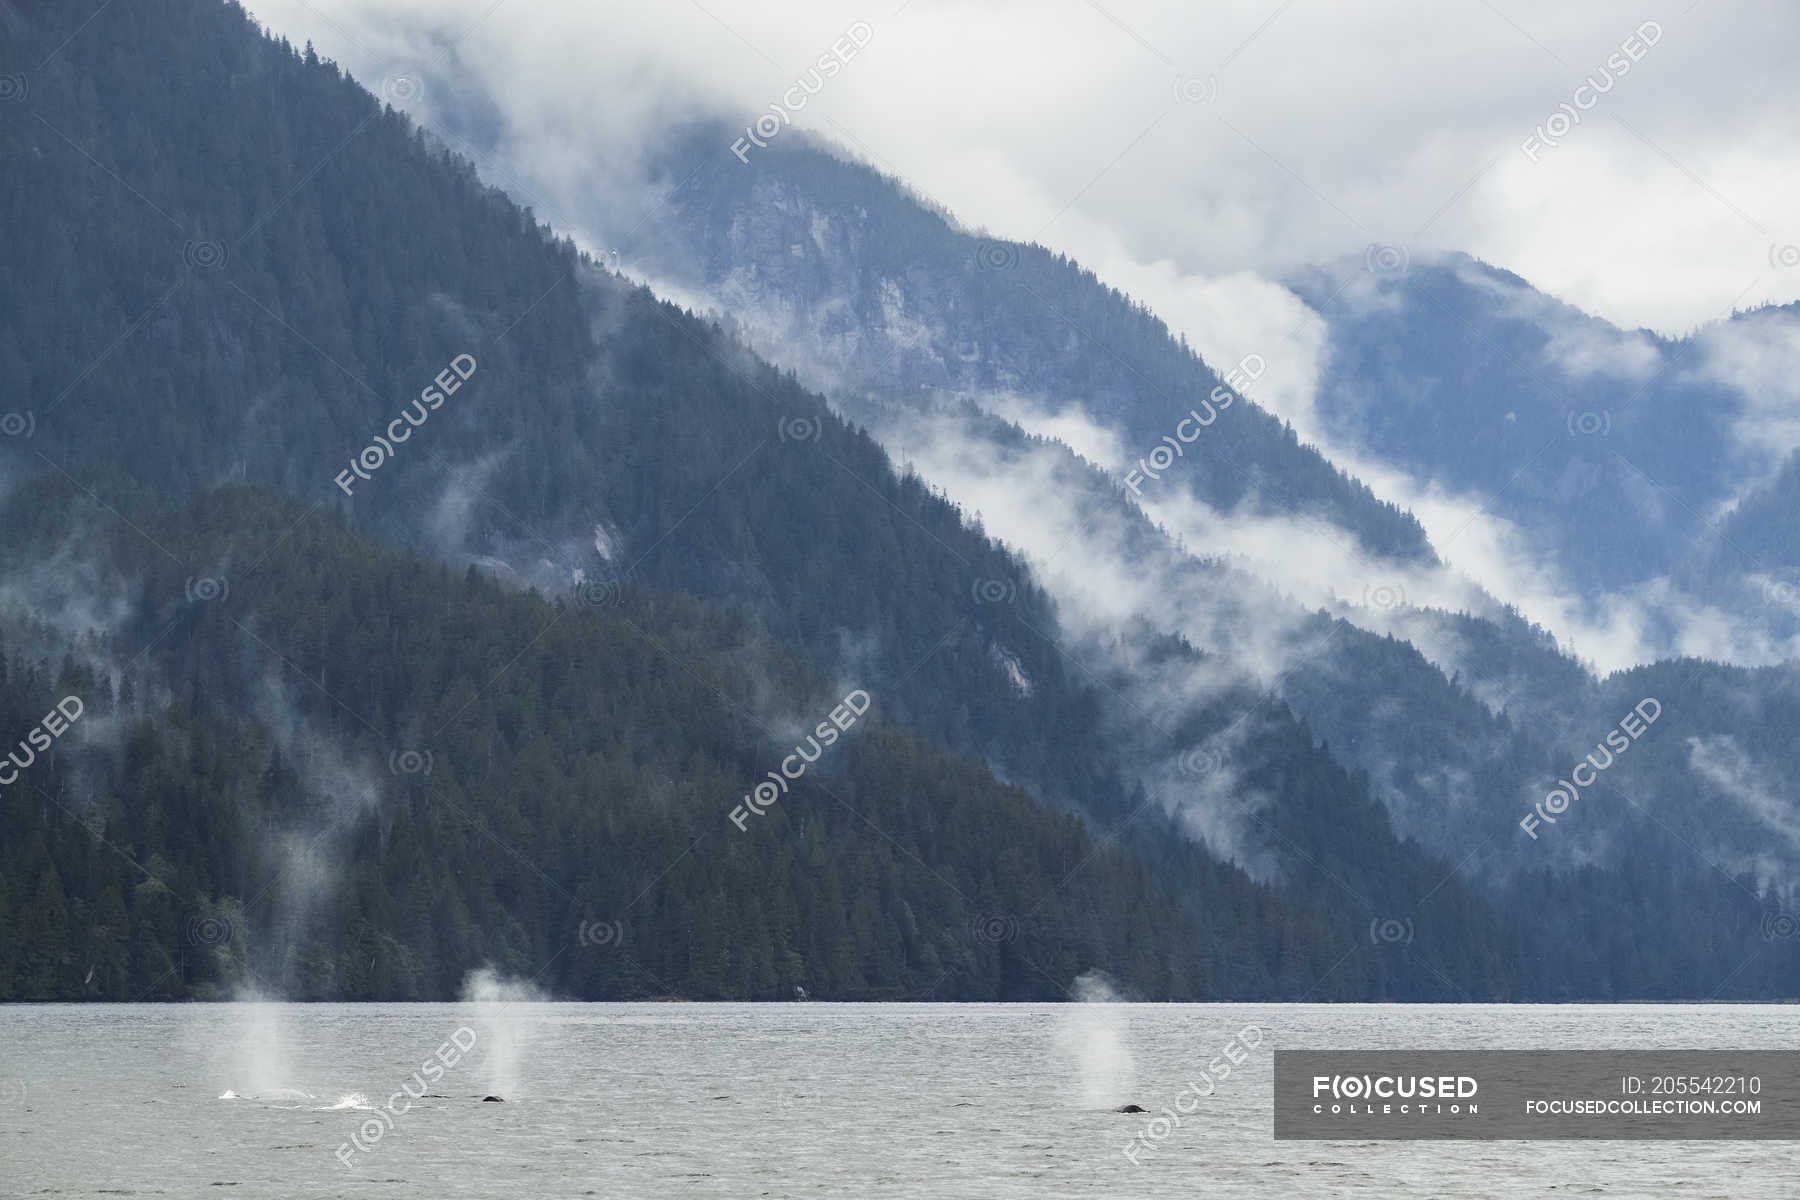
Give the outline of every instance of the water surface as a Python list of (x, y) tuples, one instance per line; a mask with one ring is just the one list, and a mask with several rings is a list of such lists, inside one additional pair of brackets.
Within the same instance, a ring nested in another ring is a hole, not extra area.
[[(1791, 1197), (1800, 1192), (1800, 1147), (1790, 1143), (1278, 1143), (1271, 1138), (1272, 1048), (1800, 1048), (1800, 1009), (1785, 1006), (811, 1005), (684, 1004), (0, 1006), (0, 1193), (7, 1196), (458, 1197), (980, 1197), (984, 1198), (1262, 1196), (1352, 1197), (1647, 1196)], [(1179, 1128), (1159, 1126), (1129, 1161), (1122, 1148), (1149, 1131), (1149, 1117), (1111, 1113), (1113, 1105), (1168, 1106), (1247, 1025), (1267, 1036)], [(420, 1067), (448, 1043), (450, 1065), (427, 1087)]]

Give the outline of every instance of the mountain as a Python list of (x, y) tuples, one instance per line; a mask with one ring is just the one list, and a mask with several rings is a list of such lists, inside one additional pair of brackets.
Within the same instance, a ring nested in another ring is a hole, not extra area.
[[(1284, 705), (1239, 679), (1144, 724), (1066, 648), (1058, 612), (1025, 564), (800, 384), (733, 338), (589, 261), (317, 54), (264, 37), (236, 6), (150, 0), (69, 35), (41, 14), (6, 5), (9, 74), (29, 66), (26, 117), (0, 123), (0, 193), (9, 236), (0, 353), (19, 398), (7, 424), (6, 701), (23, 738), (63, 696), (92, 697), (92, 708), (5, 797), (5, 966), (12, 998), (200, 996), (251, 985), (305, 997), (443, 997), (466, 970), (493, 961), (576, 996), (1053, 997), (1095, 966), (1145, 997), (1512, 997), (1523, 971), (1516, 937), (1448, 865), (1394, 832), (1383, 808)], [(1226, 734), (1243, 753), (1232, 835), (1258, 872), (1224, 861), (1135, 770), (1147, 753), (1205, 776), (1205, 745)], [(870, 714), (834, 755), (755, 821), (731, 816), (856, 694)], [(1296, 469), (1320, 504), (1353, 504), (1411, 554), (1410, 527), (1317, 460)], [(1263, 419), (1254, 440), (1275, 462), (1290, 439)], [(1170, 661), (1201, 661), (1177, 639), (1157, 651)]]
[[(798, 364), (803, 376), (1027, 557), (1071, 632), (1071, 651), (1138, 718), (1215, 694), (1224, 677), (1281, 697), (1336, 757), (1366, 772), (1398, 831), (1438, 855), (1515, 921), (1537, 997), (1707, 996), (1723, 985), (1782, 995), (1793, 986), (1787, 963), (1772, 960), (1754, 982), (1732, 969), (1759, 950), (1760, 930), (1791, 907), (1795, 847), (1780, 835), (1789, 801), (1750, 804), (1701, 749), (1720, 731), (1694, 707), (1686, 686), (1707, 677), (1754, 709), (1788, 687), (1786, 671), (1750, 672), (1703, 661), (1676, 662), (1651, 678), (1661, 691), (1625, 696), (1632, 684), (1598, 677), (1519, 613), (1465, 585), (1466, 610), (1409, 605), (1407, 591), (1444, 590), (1445, 575), (1430, 552), (1376, 555), (1366, 547), (1382, 506), (1288, 507), (1209, 488), (1225, 476), (1195, 469), (1186, 509), (1120, 485), (1126, 463), (1106, 456), (1108, 434), (1123, 446), (1145, 429), (1130, 422), (1161, 399), (1141, 361), (1185, 360), (1201, 384), (1215, 378), (1167, 331), (1147, 322), (1104, 384), (1091, 360), (1126, 338), (1079, 339), (1095, 313), (1141, 311), (1074, 264), (1053, 264), (1041, 250), (969, 234), (895, 182), (801, 138), (767, 148), (751, 169), (708, 170), (717, 143), (704, 137), (660, 168), (669, 197), (632, 249), (636, 270), (729, 317), (770, 355)], [(1520, 824), (1598, 743), (1606, 806), (1542, 837)], [(1203, 837), (1254, 863), (1216, 803), (1241, 758), (1228, 739), (1207, 749), (1226, 767), (1215, 787), (1175, 787), (1177, 814)], [(1672, 717), (1645, 751), (1614, 764), (1602, 740), (1633, 707), (1660, 694)], [(1501, 470), (1505, 455), (1481, 457), (1480, 405), (1433, 394), (1472, 469)], [(1323, 612), (1283, 592), (1302, 573), (1314, 584), (1339, 556), (1360, 570)], [(1634, 340), (1597, 322), (1585, 330), (1589, 374), (1631, 356)], [(1778, 756), (1738, 741), (1741, 762), (1790, 796), (1799, 779)], [(1339, 551), (1298, 572), (1272, 538), (1310, 534)], [(1463, 286), (1464, 318), (1520, 282), (1493, 272)], [(1553, 928), (1529, 919), (1535, 893), (1553, 884), (1569, 923)], [(1699, 796), (1743, 811), (1703, 829), (1689, 817)], [(1383, 422), (1423, 423), (1405, 399), (1374, 398)], [(1266, 469), (1280, 481), (1323, 461), (1310, 448)], [(1414, 267), (1421, 281), (1457, 282), (1468, 261)], [(1172, 774), (1153, 752), (1138, 769), (1153, 790)], [(1414, 328), (1399, 313), (1408, 344), (1424, 355), (1435, 325)], [(1197, 660), (1156, 653), (1171, 634), (1199, 649)], [(1536, 323), (1513, 350), (1544, 354), (1549, 338)], [(989, 277), (1036, 270), (1028, 286), (997, 290)], [(1359, 267), (1346, 291), (1394, 286)], [(1426, 426), (1409, 444), (1431, 448), (1442, 432)], [(1623, 896), (1657, 918), (1620, 916)], [(603, 209), (589, 216), (596, 229), (620, 224)], [(1199, 441), (1230, 427), (1224, 412)]]
[[(1240, 394), (1181, 437), (1174, 487), (1143, 489), (1096, 446), (1156, 445), (1226, 383), (1140, 306), (1047, 251), (975, 237), (868, 170), (789, 138), (752, 171), (689, 172), (633, 257), (687, 295), (728, 289), (730, 330), (702, 320), (583, 256), (330, 63), (263, 36), (236, 7), (154, 0), (69, 36), (18, 6), (1, 9), (24, 117), (1, 124), (0, 208), (9, 222), (0, 357), (17, 392), (5, 421), (4, 698), (31, 774), (0, 789), (8, 833), (0, 858), (0, 983), (13, 998), (206, 996), (251, 986), (304, 997), (445, 997), (468, 969), (492, 962), (570, 996), (1053, 998), (1094, 967), (1143, 997), (1362, 999), (1749, 998), (1792, 995), (1792, 761), (1780, 749), (1793, 673), (1687, 659), (1599, 679), (1528, 622), (1472, 589), (1467, 612), (1406, 603), (1446, 572), (1417, 526)], [(1520, 822), (1651, 698), (1658, 717), (1555, 822)]]
[[(7, 504), (8, 561), (92, 562), (116, 617), (109, 632), (66, 641), (48, 627), (14, 626), (5, 641), (6, 726), (29, 729), (60, 700), (77, 719), (48, 757), (3, 792), (9, 837), (0, 859), (0, 914), (12, 931), (0, 962), (4, 998), (209, 996), (250, 982), (296, 998), (448, 998), (481, 961), (568, 995), (789, 998), (796, 988), (837, 998), (1045, 996), (1064, 972), (1099, 965), (1146, 995), (1276, 994), (1293, 986), (1230, 952), (1262, 910), (1282, 926), (1281, 902), (1239, 872), (1187, 855), (1181, 895), (1123, 851), (869, 710), (861, 723), (842, 708), (844, 691), (747, 623), (710, 612), (693, 599), (632, 586), (601, 607), (545, 598), (371, 542), (337, 515), (316, 516), (269, 494), (230, 486), (178, 510), (57, 480)], [(813, 729), (758, 719), (758, 710), (849, 716), (827, 754), (766, 811), (732, 821), (723, 801), (777, 766), (764, 741), (804, 742)], [(159, 530), (155, 546), (95, 506), (126, 499)], [(195, 583), (186, 562), (234, 563), (239, 570)]]
[[(1043, 247), (988, 238), (964, 229), (868, 167), (791, 138), (750, 171), (719, 166), (717, 129), (701, 126), (676, 132), (650, 169), (655, 185), (669, 193), (663, 207), (627, 241), (632, 268), (704, 297), (744, 325), (747, 338), (775, 348), (835, 391), (874, 391), (903, 397), (925, 391), (1008, 395), (1024, 403), (1053, 402), (1113, 431), (1130, 453), (1105, 465), (1123, 480), (1132, 464), (1161, 446), (1182, 450), (1170, 480), (1212, 508), (1245, 514), (1312, 517), (1349, 530), (1373, 558), (1427, 563), (1434, 558), (1416, 521), (1337, 469), (1272, 415), (1248, 399), (1225, 400), (1214, 392), (1228, 382), (1240, 392), (1267, 367), (1251, 361), (1220, 374), (1174, 336), (1158, 317), (1078, 264)], [(1183, 425), (1198, 410), (1206, 426)], [(598, 228), (623, 224), (595, 218)]]
[(1328, 323), (1329, 339), (1314, 403), (1316, 420), (1329, 442), (1479, 505), (1486, 519), (1503, 521), (1532, 558), (1596, 624), (1615, 600), (1638, 610), (1652, 644), (1679, 648), (1694, 627), (1722, 618), (1739, 626), (1703, 648), (1746, 662), (1793, 657), (1793, 624), (1767, 624), (1766, 586), (1800, 567), (1791, 546), (1750, 532), (1793, 471), (1794, 438), (1785, 415), (1796, 397), (1790, 380), (1800, 360), (1800, 311), (1793, 306), (1732, 313), (1679, 339), (1620, 329), (1543, 294), (1515, 275), (1458, 254), (1417, 254), (1393, 271), (1373, 271), (1359, 260), (1296, 272), (1288, 282)]

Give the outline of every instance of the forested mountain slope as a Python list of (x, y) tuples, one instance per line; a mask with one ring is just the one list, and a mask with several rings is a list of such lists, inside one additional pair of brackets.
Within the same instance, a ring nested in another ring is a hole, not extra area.
[[(236, 7), (151, 0), (69, 32), (51, 14), (6, 7), (8, 70), (25, 63), (30, 87), (0, 121), (0, 212), (16, 245), (0, 282), (8, 386), (10, 700), (23, 737), (65, 684), (94, 691), (94, 715), (7, 795), (5, 901), (29, 932), (8, 944), (14, 997), (190, 995), (252, 979), (301, 995), (442, 995), (459, 973), (492, 958), (580, 995), (879, 995), (1051, 995), (1097, 964), (1145, 995), (1506, 996), (1519, 972), (1515, 943), (1448, 867), (1392, 834), (1381, 806), (1280, 705), (1245, 687), (1139, 734), (1177, 755), (1243, 724), (1251, 847), (1268, 868), (1260, 884), (1209, 854), (1133, 779), (1114, 696), (1062, 650), (1056, 613), (1020, 563), (797, 384), (719, 332), (587, 262), (325, 62), (264, 39)], [(853, 690), (874, 697), (874, 713), (836, 759), (741, 833), (728, 813), (800, 735)], [(626, 957), (553, 959), (575, 930), (637, 924), (643, 937)], [(1418, 945), (1373, 939), (1368, 930), (1425, 895)], [(270, 914), (275, 880), (333, 880)], [(859, 817), (811, 794), (829, 778)], [(1025, 963), (1026, 927), (1058, 927)], [(414, 778), (428, 754), (437, 802)]]
[[(1098, 464), (1122, 478), (1140, 455), (1148, 454), (1223, 383), (1253, 391), (1234, 363), (1205, 363), (1155, 315), (1072, 260), (1041, 247), (984, 237), (961, 228), (880, 173), (795, 137), (773, 144), (747, 169), (718, 167), (720, 131), (703, 125), (675, 131), (655, 165), (656, 179), (670, 190), (665, 206), (627, 240), (631, 268), (709, 299), (743, 322), (762, 344), (831, 375), (844, 391), (999, 393), (1076, 411), (1116, 433), (1130, 457)], [(1254, 401), (1239, 400), (1187, 443), (1173, 481), (1213, 508), (1252, 515), (1303, 516), (1338, 525), (1378, 559), (1427, 563), (1435, 558), (1417, 522), (1341, 472)]]
[[(1749, 532), (1755, 517), (1727, 515), (1754, 487), (1770, 483), (1795, 447), (1789, 419), (1800, 362), (1800, 317), (1793, 306), (1726, 313), (1680, 339), (1617, 327), (1545, 295), (1517, 276), (1464, 255), (1416, 253), (1402, 270), (1371, 273), (1357, 260), (1296, 272), (1290, 283), (1327, 321), (1331, 333), (1313, 408), (1331, 442), (1482, 504), (1485, 511), (1515, 527), (1541, 564), (1561, 576), (1571, 595), (1593, 597), (1596, 604), (1670, 576), (1686, 586), (1688, 605), (1711, 604), (1739, 616), (1761, 616), (1757, 579), (1800, 566), (1790, 547)], [(1684, 569), (1697, 557), (1712, 564), (1703, 580)]]
[[(244, 488), (226, 488), (185, 509), (56, 480), (6, 505), (6, 559), (90, 567), (111, 627), (80, 635), (13, 617), (5, 631), (4, 724), (23, 732), (70, 695), (77, 720), (0, 794), (6, 834), (0, 857), (0, 998), (202, 997), (249, 985), (300, 998), (450, 998), (469, 969), (488, 961), (560, 995), (791, 998), (797, 986), (818, 997), (1053, 997), (1079, 971), (1098, 967), (1145, 996), (1281, 995), (1311, 987), (1333, 950), (1324, 918), (1290, 910), (1271, 890), (1189, 848), (1154, 876), (1131, 854), (884, 718), (876, 706), (836, 734), (785, 796), (733, 822), (735, 804), (842, 703), (847, 689), (781, 648), (763, 630), (683, 597), (633, 585), (602, 606), (544, 598), (371, 543), (343, 522)], [(157, 532), (154, 544), (103, 511), (127, 501)], [(1325, 987), (1380, 987), (1359, 971)], [(14, 586), (54, 589), (43, 572)]]
[[(1111, 627), (1084, 646), (1084, 662), (1112, 666), (1111, 682), (1144, 713), (1185, 688), (1178, 665), (1145, 671), (1141, 639), (1176, 631), (1213, 657), (1194, 666), (1201, 679), (1232, 663), (1282, 695), (1341, 759), (1367, 771), (1400, 832), (1419, 839), (1527, 921), (1529, 888), (1553, 871), (1570, 923), (1526, 933), (1541, 995), (1708, 995), (1740, 960), (1741, 934), (1789, 904), (1795, 848), (1782, 834), (1798, 775), (1762, 743), (1734, 742), (1742, 770), (1761, 773), (1770, 802), (1752, 802), (1706, 751), (1721, 731), (1686, 686), (1707, 677), (1753, 712), (1779, 697), (1786, 675), (1695, 662), (1657, 677), (1669, 710), (1653, 744), (1605, 776), (1607, 803), (1543, 840), (1528, 836), (1519, 823), (1643, 696), (1624, 699), (1517, 613), (1489, 600), (1478, 614), (1407, 606), (1408, 578), (1431, 565), (1361, 554), (1362, 578), (1329, 581), (1364, 601), (1312, 614), (1198, 535), (1177, 551), (1119, 493), (1119, 479), (1049, 439), (1028, 437), (1003, 418), (1021, 392), (1052, 413), (1072, 404), (1097, 426), (1129, 430), (1125, 413), (1154, 409), (1161, 393), (1152, 365), (1180, 348), (1174, 339), (1127, 336), (1129, 301), (1073, 267), (1060, 285), (1029, 275), (1036, 248), (969, 236), (899, 184), (820, 147), (789, 138), (743, 169), (687, 168), (717, 147), (703, 137), (693, 147), (676, 138), (663, 170), (671, 200), (633, 247), (635, 267), (733, 315), (770, 351), (792, 359), (930, 479), (955, 479), (954, 495), (989, 499), (989, 527), (1035, 555), (1052, 596), (1101, 613), (1134, 612), (1147, 628)], [(1408, 426), (1398, 444), (1428, 455), (1445, 432), (1461, 430), (1460, 455), (1482, 457), (1489, 441), (1481, 415), (1513, 376), (1481, 366), (1489, 358), (1555, 355), (1563, 370), (1600, 387), (1621, 370), (1656, 372), (1630, 358), (1651, 343), (1562, 310), (1575, 332), (1543, 329), (1559, 316), (1546, 301), (1519, 315), (1521, 281), (1456, 258), (1441, 264), (1424, 257), (1397, 280), (1357, 263), (1329, 281), (1372, 327), (1353, 326), (1340, 353), (1382, 360), (1384, 323), (1424, 310), (1434, 318), (1403, 334), (1417, 353), (1452, 323), (1464, 381), (1492, 377), (1489, 392), (1416, 395), (1385, 374), (1386, 391), (1361, 397), (1373, 418)], [(1256, 510), (1194, 456), (1232, 426), (1236, 409), (1205, 429), (1180, 469), (1207, 503), (1234, 520)], [(1605, 436), (1578, 419), (1555, 432), (1554, 471), (1572, 454), (1604, 454)], [(1271, 513), (1327, 515), (1294, 502), (1287, 463), (1265, 494)], [(1365, 547), (1378, 543), (1366, 510), (1335, 507), (1330, 518)], [(1563, 399), (1537, 388), (1512, 416), (1537, 428)], [(1783, 989), (1792, 964), (1777, 958), (1755, 987)], [(1711, 385), (1679, 375), (1662, 409)], [(1619, 895), (1628, 894), (1656, 919), (1620, 918)], [(1553, 498), (1540, 519), (1579, 525)], [(1728, 821), (1694, 819), (1714, 805), (1734, 810)], [(1703, 459), (1717, 436), (1687, 449)]]

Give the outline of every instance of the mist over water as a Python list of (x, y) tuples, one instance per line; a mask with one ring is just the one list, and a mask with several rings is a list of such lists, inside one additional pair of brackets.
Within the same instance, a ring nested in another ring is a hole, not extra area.
[(536, 1045), (543, 1032), (544, 1013), (541, 1007), (549, 998), (527, 981), (505, 978), (491, 968), (484, 967), (468, 974), (462, 992), (463, 1003), (473, 1007), (473, 1019), (470, 1024), (476, 1034), (474, 1071), (484, 1093), (511, 1101), (529, 1093), (528, 1074)]
[(239, 989), (234, 1003), (223, 1009), (224, 1021), (219, 1021), (219, 1010), (202, 1009), (204, 1029), (215, 1034), (222, 1027), (226, 1035), (214, 1043), (220, 1048), (220, 1061), (213, 1067), (222, 1082), (215, 1092), (222, 1099), (244, 1099), (264, 1101), (303, 1101), (313, 1097), (298, 1085), (289, 1049), (285, 1023), (285, 1006), (256, 987)]
[(1096, 971), (1079, 976), (1073, 986), (1074, 1003), (1059, 1011), (1055, 1046), (1073, 1076), (1073, 1092), (1082, 1107), (1110, 1109), (1131, 1102), (1137, 1074), (1130, 1044), (1129, 1011), (1110, 980)]

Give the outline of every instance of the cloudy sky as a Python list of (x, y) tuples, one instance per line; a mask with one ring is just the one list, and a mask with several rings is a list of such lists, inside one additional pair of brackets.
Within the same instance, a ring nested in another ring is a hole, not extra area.
[[(1681, 333), (1736, 306), (1800, 297), (1800, 266), (1782, 269), (1782, 249), (1800, 241), (1787, 205), (1800, 181), (1800, 124), (1788, 94), (1800, 9), (1781, 0), (1566, 4), (1563, 0), (1220, 0), (1207, 4), (1114, 0), (885, 0), (877, 5), (778, 0), (665, 0), (657, 6), (508, 0), (256, 0), (255, 15), (297, 42), (309, 38), (371, 85), (403, 77), (423, 86), (399, 97), (416, 110), (490, 99), (531, 171), (576, 175), (599, 159), (627, 163), (670, 122), (705, 111), (753, 121), (858, 21), (868, 26), (868, 44), (795, 119), (851, 147), (975, 224), (1005, 237), (1035, 238), (1174, 302), (1238, 271), (1273, 276), (1295, 263), (1364, 252), (1370, 244), (1463, 250), (1515, 271), (1545, 290), (1621, 324)], [(1550, 122), (1560, 110), (1582, 119), (1559, 136)]]
[[(656, 5), (526, 0), (253, 0), (252, 11), (274, 31), (315, 47), (431, 128), (490, 131), (492, 143), (469, 147), (485, 175), (603, 258), (617, 247), (630, 272), (630, 230), (592, 228), (595, 213), (653, 213), (659, 191), (642, 184), (640, 166), (667, 129), (700, 116), (749, 127), (833, 48), (866, 43), (791, 119), (907, 182), (970, 226), (1066, 252), (1153, 308), (1214, 364), (1259, 352), (1273, 365), (1254, 394), (1385, 497), (1415, 511), (1458, 571), (1561, 632), (1598, 662), (1613, 667), (1678, 650), (1732, 656), (1722, 636), (1674, 647), (1646, 640), (1635, 600), (1592, 622), (1481, 496), (1448, 495), (1323, 438), (1311, 417), (1325, 324), (1277, 282), (1297, 264), (1461, 250), (1518, 273), (1540, 289), (1621, 325), (1681, 335), (1738, 309), (1800, 298), (1800, 222), (1785, 203), (1800, 192), (1800, 118), (1788, 94), (1800, 9), (1782, 0), (1678, 0), (1669, 6), (1556, 0), (1216, 0), (1208, 4), (1115, 0), (887, 0), (873, 6), (793, 0), (661, 0)], [(1728, 627), (1687, 616), (1687, 632)]]

